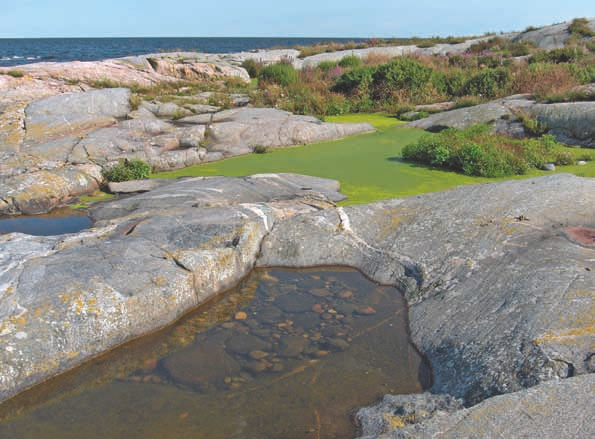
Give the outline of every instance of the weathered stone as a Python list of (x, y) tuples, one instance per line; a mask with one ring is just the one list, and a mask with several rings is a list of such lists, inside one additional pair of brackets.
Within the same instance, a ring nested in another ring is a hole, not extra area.
[(462, 187), (440, 193), (296, 216), (278, 224), (264, 240), (258, 264), (264, 266), (351, 265), (378, 281), (398, 285), (405, 291), (409, 304), (412, 341), (429, 360), (434, 372), (433, 392), (450, 394), (472, 404), (492, 395), (514, 391), (554, 378), (586, 373), (584, 360), (592, 350), (592, 331), (588, 325), (592, 308), (590, 294), (595, 284), (595, 268), (586, 248), (569, 240), (561, 225), (592, 227), (595, 210), (595, 180), (559, 174), (537, 179)]
[(26, 109), (26, 130), (25, 143), (44, 143), (57, 137), (63, 137), (114, 124), (118, 118), (124, 118), (130, 111), (130, 90), (121, 88), (119, 89), (107, 89), (92, 91), (85, 93), (64, 94), (50, 97), (31, 103)]
[(362, 439), (396, 439), (433, 437), (450, 438), (478, 438), (503, 437), (513, 439), (535, 437), (567, 439), (594, 437), (595, 431), (592, 421), (593, 416), (592, 399), (595, 375), (591, 374), (559, 381), (554, 381), (518, 392), (491, 398), (471, 408), (459, 410), (461, 404), (449, 396), (420, 395), (386, 396), (380, 405), (360, 410), (355, 417), (362, 429)]
[(230, 352), (235, 354), (246, 355), (253, 351), (268, 351), (273, 347), (270, 343), (256, 336), (247, 334), (233, 335), (226, 343), (225, 348)]
[[(512, 41), (528, 41), (533, 43), (540, 49), (550, 50), (564, 47), (570, 36), (568, 30), (568, 26), (572, 23), (570, 21), (542, 27), (538, 29), (531, 30), (527, 32), (523, 32), (514, 37)], [(588, 26), (595, 31), (595, 19), (591, 18), (588, 23)]]
[(530, 115), (545, 126), (549, 134), (555, 135), (558, 140), (565, 143), (593, 148), (595, 148), (595, 102), (575, 102), (571, 103), (543, 104), (535, 104), (527, 109)]
[(147, 193), (109, 202), (93, 209), (94, 216), (108, 220), (96, 224), (96, 228), (73, 235), (54, 237), (34, 237), (16, 234), (0, 236), (0, 339), (3, 347), (0, 351), (0, 401), (49, 377), (73, 367), (124, 342), (166, 325), (210, 296), (236, 284), (253, 266), (263, 237), (273, 226), (276, 214), (265, 204), (275, 197), (298, 200), (316, 190), (319, 196), (338, 197), (337, 193), (326, 188), (338, 187), (336, 182), (292, 175), (271, 175), (249, 178), (196, 178), (177, 181)]
[(162, 186), (173, 183), (171, 180), (153, 179), (147, 179), (143, 180), (137, 180), (122, 182), (111, 182), (108, 184), (108, 188), (111, 193), (128, 193), (147, 192), (155, 189)]

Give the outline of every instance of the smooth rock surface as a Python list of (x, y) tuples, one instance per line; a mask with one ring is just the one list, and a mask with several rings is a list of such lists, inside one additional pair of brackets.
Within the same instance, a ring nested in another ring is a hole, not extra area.
[(542, 178), (462, 187), (443, 192), (359, 206), (339, 208), (291, 218), (278, 224), (264, 240), (258, 265), (298, 267), (343, 264), (356, 267), (377, 281), (398, 285), (403, 289), (410, 304), (411, 339), (430, 361), (434, 375), (433, 393), (449, 393), (471, 405), (493, 395), (515, 391), (552, 379), (587, 373), (589, 369), (586, 360), (592, 352), (592, 317), (595, 286), (595, 255), (592, 249), (570, 238), (566, 230), (574, 226), (595, 228), (595, 180), (560, 174)]
[[(360, 410), (356, 417), (362, 427), (363, 439), (448, 438), (518, 438), (585, 439), (595, 436), (593, 397), (593, 390), (595, 386), (595, 375), (591, 374), (559, 381), (554, 381), (515, 393), (494, 397), (468, 409), (453, 411), (452, 405), (440, 404), (429, 405), (417, 395), (387, 396), (380, 405)], [(431, 416), (418, 416), (419, 412)]]
[(252, 268), (259, 251), (261, 240), (274, 224), (276, 217), (315, 210), (310, 201), (313, 197), (332, 206), (331, 200), (341, 199), (336, 181), (282, 174), (235, 178), (197, 178), (180, 180), (146, 193), (110, 202), (93, 210), (94, 217), (104, 220), (95, 224), (95, 228), (76, 234), (51, 237), (35, 237), (19, 234), (0, 235), (0, 346), (0, 401), (49, 377), (73, 367), (132, 338), (140, 336), (170, 323), (182, 314), (214, 294), (232, 286)]

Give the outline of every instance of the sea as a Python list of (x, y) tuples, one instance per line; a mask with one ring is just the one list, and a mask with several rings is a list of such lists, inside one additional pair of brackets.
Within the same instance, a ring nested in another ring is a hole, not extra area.
[(202, 37), (188, 38), (168, 38), (152, 37), (150, 38), (68, 38), (0, 39), (0, 67), (7, 67), (39, 62), (92, 61), (153, 53), (179, 51), (193, 51), (205, 53), (230, 53), (275, 48), (292, 48), (299, 45), (312, 45), (317, 43), (334, 42), (361, 42), (365, 39), (351, 38), (244, 38), (223, 37), (215, 38)]

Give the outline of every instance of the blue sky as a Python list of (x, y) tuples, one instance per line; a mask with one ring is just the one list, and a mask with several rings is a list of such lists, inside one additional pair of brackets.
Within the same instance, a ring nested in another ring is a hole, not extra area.
[(237, 36), (346, 37), (441, 36), (479, 34), (523, 29), (530, 25), (544, 25), (579, 17), (595, 17), (595, 2), (591, 0), (541, 0), (537, 1), (509, 0), (484, 1), (424, 0), (357, 0), (301, 0), (286, 2), (282, 0), (210, 0), (29, 0), (3, 0), (0, 9), (0, 38), (43, 37), (191, 36), (198, 37)]

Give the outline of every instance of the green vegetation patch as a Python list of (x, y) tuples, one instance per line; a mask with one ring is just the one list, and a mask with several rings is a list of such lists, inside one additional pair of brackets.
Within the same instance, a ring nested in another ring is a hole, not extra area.
[(150, 176), (152, 168), (149, 164), (141, 160), (131, 160), (125, 159), (120, 161), (115, 165), (102, 171), (102, 175), (107, 182), (119, 182), (142, 179), (148, 178)]
[(539, 138), (525, 139), (513, 139), (506, 136), (493, 133), (488, 125), (478, 125), (464, 130), (448, 129), (437, 134), (426, 134), (420, 137), (416, 142), (409, 144), (402, 150), (403, 159), (460, 172), (466, 175), (492, 178), (526, 174), (533, 170), (542, 168), (545, 163), (553, 163), (559, 166), (574, 165), (579, 158), (579, 154), (584, 156), (585, 152), (575, 148), (564, 148), (552, 135), (543, 135)]
[[(281, 172), (305, 174), (338, 180), (341, 184), (341, 192), (350, 198), (342, 204), (358, 204), (390, 198), (395, 198), (443, 190), (465, 184), (494, 181), (490, 178), (470, 176), (451, 171), (404, 161), (401, 154), (405, 145), (413, 143), (425, 135), (424, 131), (400, 126), (401, 122), (387, 114), (361, 114), (327, 117), (326, 121), (347, 123), (369, 122), (378, 130), (373, 133), (362, 134), (338, 140), (297, 147), (271, 150), (266, 154), (251, 154), (196, 166), (177, 171), (154, 174), (154, 178), (177, 178), (183, 176), (242, 176), (260, 173), (272, 173)], [(557, 172), (570, 172), (580, 176), (595, 177), (595, 160), (583, 166), (566, 166), (558, 168)], [(546, 171), (532, 169), (521, 177), (514, 176), (509, 178), (546, 175)]]

